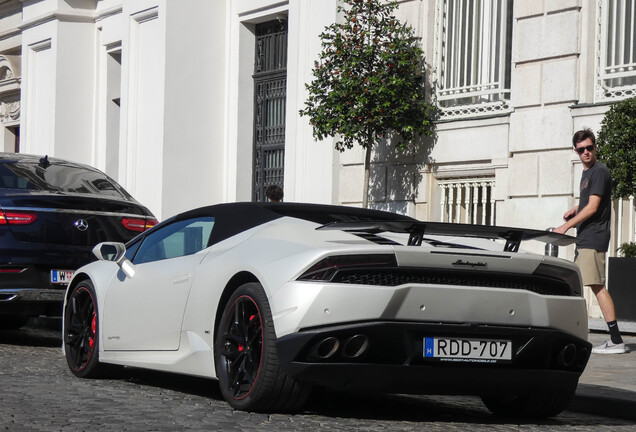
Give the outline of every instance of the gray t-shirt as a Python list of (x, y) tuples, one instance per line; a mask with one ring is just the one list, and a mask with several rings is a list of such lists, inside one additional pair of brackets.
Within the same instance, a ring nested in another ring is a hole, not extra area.
[(595, 214), (577, 226), (577, 235), (580, 241), (576, 244), (578, 249), (592, 249), (603, 252), (608, 250), (610, 238), (611, 202), (611, 178), (610, 173), (606, 166), (600, 161), (596, 161), (593, 166), (588, 169), (583, 171), (580, 184), (580, 197), (578, 210), (580, 211), (588, 204), (590, 195), (598, 195), (602, 198), (599, 207)]

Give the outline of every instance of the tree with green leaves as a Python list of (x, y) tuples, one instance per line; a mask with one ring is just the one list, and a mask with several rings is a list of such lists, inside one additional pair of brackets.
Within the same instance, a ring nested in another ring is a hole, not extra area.
[[(597, 147), (597, 156), (609, 169), (612, 180), (612, 198), (621, 199), (636, 195), (636, 97), (634, 97), (614, 103), (606, 113), (601, 123), (601, 128), (596, 139)], [(618, 250), (624, 257), (636, 257), (636, 243), (631, 242), (621, 244)]]
[(609, 169), (612, 179), (612, 198), (623, 198), (636, 194), (636, 96), (613, 104), (602, 119), (601, 128), (596, 139), (598, 148), (597, 153), (598, 157)]
[(313, 135), (318, 141), (332, 136), (336, 138), (335, 148), (340, 151), (350, 149), (357, 143), (365, 148), (363, 206), (368, 207), (371, 152), (373, 147), (382, 140), (391, 138), (395, 135), (396, 146), (402, 150), (416, 137), (432, 134), (435, 107), (426, 100), (423, 52), (411, 27), (400, 23), (393, 13), (398, 6), (396, 1), (388, 2), (381, 0), (342, 0), (337, 11), (343, 15), (342, 20), (327, 27), (321, 35), (322, 51), (314, 65), (312, 82), (306, 85), (309, 94), (300, 115), (309, 117), (313, 130)]

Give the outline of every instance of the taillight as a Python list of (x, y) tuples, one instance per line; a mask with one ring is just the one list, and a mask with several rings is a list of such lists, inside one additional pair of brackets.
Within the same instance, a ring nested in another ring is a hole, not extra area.
[(7, 273), (11, 273), (15, 274), (16, 273), (20, 273), (26, 270), (26, 268), (0, 268), (0, 274)]
[(32, 223), (37, 220), (37, 216), (35, 213), (15, 212), (0, 212), (0, 225), (27, 225)]
[(132, 218), (122, 218), (122, 225), (129, 230), (137, 232), (142, 232), (153, 227), (153, 226), (157, 225), (158, 221), (154, 219)]
[(346, 269), (360, 268), (373, 269), (383, 267), (393, 267), (397, 266), (396, 257), (392, 254), (372, 254), (370, 255), (345, 255), (328, 257), (320, 261), (311, 267), (300, 276), (297, 280), (312, 281), (328, 281), (332, 279), (338, 271)]

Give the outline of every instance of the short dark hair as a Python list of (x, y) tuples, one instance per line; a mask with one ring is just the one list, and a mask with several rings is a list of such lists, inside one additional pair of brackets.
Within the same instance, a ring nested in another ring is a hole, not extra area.
[(266, 188), (265, 193), (266, 197), (273, 201), (278, 201), (282, 200), (283, 196), (283, 190), (280, 186), (276, 185), (271, 185)]
[(573, 135), (572, 142), (573, 145), (576, 149), (576, 144), (585, 140), (589, 138), (593, 145), (596, 145), (595, 140), (595, 135), (593, 131), (589, 128), (585, 128), (583, 129), (578, 131)]

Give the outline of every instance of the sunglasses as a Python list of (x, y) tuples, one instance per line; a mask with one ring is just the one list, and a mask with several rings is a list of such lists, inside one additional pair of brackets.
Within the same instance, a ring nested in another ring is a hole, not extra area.
[(596, 145), (590, 145), (583, 147), (579, 147), (575, 148), (575, 151), (579, 154), (583, 154), (586, 150), (591, 153), (594, 150), (595, 146)]

